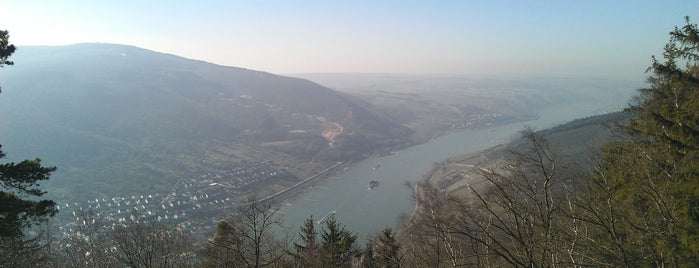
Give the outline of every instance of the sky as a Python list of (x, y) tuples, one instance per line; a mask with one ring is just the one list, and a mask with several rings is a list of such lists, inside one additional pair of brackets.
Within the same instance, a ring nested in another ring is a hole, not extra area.
[(699, 1), (626, 1), (622, 0), (590, 1), (559, 0), (555, 1), (481, 1), (477, 0), (431, 1), (263, 1), (177, 1), (167, 0), (71, 1), (0, 0), (0, 28), (10, 31), (10, 42), (18, 46), (37, 45), (64, 45), (89, 42), (125, 44), (214, 63), (282, 74), (301, 73), (500, 74), (643, 77), (652, 55), (660, 56), (669, 32), (676, 26), (684, 26), (684, 16), (690, 16), (693, 24), (699, 16)]

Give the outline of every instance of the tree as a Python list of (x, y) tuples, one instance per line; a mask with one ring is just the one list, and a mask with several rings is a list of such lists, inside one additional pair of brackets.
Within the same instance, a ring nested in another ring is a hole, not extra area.
[(368, 241), (363, 251), (360, 264), (360, 267), (365, 268), (369, 268), (380, 267), (378, 266), (378, 262), (376, 259), (376, 255), (374, 251), (374, 248), (373, 241)]
[(194, 251), (191, 246), (192, 242), (185, 234), (180, 226), (170, 226), (159, 223), (155, 219), (146, 217), (133, 212), (127, 224), (118, 226), (111, 233), (111, 237), (115, 244), (113, 255), (124, 265), (131, 267), (196, 267), (196, 258), (194, 258)]
[(315, 223), (312, 215), (307, 219), (306, 219), (300, 229), (299, 238), (300, 236), (300, 243), (294, 243), (295, 252), (293, 254), (297, 267), (316, 267), (321, 265), (320, 256), (319, 257), (320, 246), (316, 239), (318, 234), (315, 230)]
[[(47, 192), (38, 189), (41, 182), (49, 179), (50, 173), (57, 169), (53, 167), (45, 167), (41, 165), (41, 160), (37, 158), (33, 160), (25, 160), (18, 163), (8, 163), (0, 164), (0, 212), (0, 254), (4, 260), (12, 260), (16, 254), (25, 255), (29, 253), (36, 253), (40, 248), (38, 241), (39, 236), (27, 237), (25, 230), (42, 222), (55, 215), (57, 211), (54, 202), (50, 200), (36, 200)], [(0, 30), (0, 68), (14, 63), (7, 58), (15, 51), (15, 46), (8, 42), (9, 35), (7, 31)], [(0, 160), (6, 156), (0, 147)]]
[(550, 148), (545, 138), (531, 129), (525, 129), (521, 134), (527, 144), (522, 148), (512, 151), (510, 156), (497, 168), (483, 169), (482, 174), (488, 187), (483, 191), (478, 190), (472, 185), (468, 185), (476, 201), (472, 202), (455, 201), (458, 216), (453, 230), (473, 241), (474, 258), (479, 264), (483, 262), (493, 265), (505, 265), (535, 267), (539, 266), (548, 267), (564, 265), (581, 265), (574, 243), (578, 239), (570, 232), (573, 227), (566, 213), (567, 198), (565, 188), (568, 178), (561, 172), (565, 169)]
[(323, 267), (347, 267), (350, 265), (351, 257), (358, 253), (358, 250), (353, 243), (357, 240), (357, 236), (349, 231), (341, 224), (337, 223), (335, 219), (331, 219), (326, 222), (326, 226), (321, 230), (322, 248), (321, 252), (324, 257)]
[(161, 224), (155, 218), (140, 214), (135, 211), (123, 222), (110, 226), (105, 224), (101, 215), (90, 209), (78, 211), (76, 223), (73, 227), (76, 233), (62, 239), (62, 253), (55, 258), (55, 262), (63, 267), (199, 267), (200, 263), (194, 254), (192, 246), (192, 240), (185, 234), (180, 225)]
[[(580, 203), (581, 212), (580, 219), (590, 222), (594, 228), (592, 234), (607, 264), (631, 267), (647, 265), (664, 266), (692, 266), (699, 257), (699, 111), (699, 38), (699, 29), (686, 18), (686, 26), (670, 31), (670, 40), (665, 47), (662, 62), (653, 56), (648, 82), (650, 86), (639, 90), (640, 94), (629, 109), (636, 116), (628, 123), (626, 140), (610, 144), (605, 149), (595, 174), (591, 179), (588, 199)], [(597, 203), (593, 198), (604, 200), (614, 206)]]
[(466, 239), (463, 237), (459, 237), (454, 233), (449, 231), (451, 225), (454, 221), (455, 214), (450, 202), (450, 194), (425, 181), (421, 181), (415, 187), (413, 193), (413, 197), (418, 205), (416, 213), (410, 217), (402, 233), (404, 237), (405, 242), (402, 249), (406, 258), (405, 263), (411, 267), (440, 267), (444, 265), (454, 266), (458, 266), (457, 260), (460, 251), (460, 247)]
[(1, 67), (5, 65), (11, 65), (15, 64), (7, 59), (15, 52), (16, 48), (14, 45), (9, 43), (9, 32), (6, 30), (0, 30), (0, 67)]
[(273, 228), (280, 227), (281, 222), (277, 214), (279, 208), (269, 201), (256, 201), (255, 194), (249, 198), (247, 202), (241, 205), (230, 219), (218, 222), (216, 235), (209, 242), (206, 252), (206, 261), (205, 266), (210, 267), (268, 267), (280, 263), (286, 252), (286, 244), (275, 239), (272, 233)]
[(63, 238), (61, 242), (62, 245), (60, 254), (56, 261), (65, 267), (119, 267), (119, 262), (115, 257), (117, 249), (110, 236), (110, 232), (105, 228), (103, 220), (96, 212), (91, 209), (86, 210), (80, 209), (77, 214), (76, 223), (74, 227), (75, 232), (70, 236)]
[(391, 228), (385, 228), (374, 242), (366, 247), (365, 251), (369, 254), (373, 254), (373, 256), (366, 256), (373, 261), (373, 267), (392, 268), (401, 267), (403, 262), (403, 257), (400, 251), (400, 247), (393, 233)]
[[(4, 67), (6, 65), (12, 65), (15, 63), (7, 59), (15, 52), (16, 48), (14, 45), (9, 43), (9, 32), (5, 30), (0, 30), (0, 68)], [(1, 91), (1, 86), (0, 88), (0, 93)]]
[[(46, 192), (39, 189), (40, 182), (49, 179), (49, 174), (57, 169), (54, 167), (45, 167), (41, 165), (41, 160), (37, 158), (33, 160), (25, 160), (19, 163), (10, 163), (0, 164), (0, 181), (2, 181), (2, 189), (0, 192), (0, 236), (7, 238), (19, 238), (24, 236), (25, 229), (55, 215), (56, 211), (54, 202), (49, 200), (42, 200), (38, 201), (22, 198), (33, 198), (43, 196)], [(4, 158), (5, 154), (1, 150), (0, 145), (0, 159)]]
[(585, 265), (582, 248), (576, 245), (580, 239), (578, 223), (570, 217), (570, 194), (567, 188), (570, 180), (565, 167), (549, 147), (547, 140), (530, 127), (522, 131), (522, 139), (501, 161), (489, 168), (481, 168), (481, 179), (471, 181), (467, 186), (470, 191), (459, 195), (440, 190), (427, 182), (418, 185), (420, 190), (416, 197), (420, 210), (406, 232), (409, 240), (403, 248), (407, 263), (413, 266), (426, 266), (437, 267), (445, 265), (453, 266), (499, 267), (503, 266), (528, 267), (578, 266)]

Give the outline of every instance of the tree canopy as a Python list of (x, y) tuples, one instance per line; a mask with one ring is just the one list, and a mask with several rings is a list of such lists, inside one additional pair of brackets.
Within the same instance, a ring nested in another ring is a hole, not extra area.
[[(628, 110), (636, 113), (627, 126), (628, 140), (608, 145), (600, 166), (600, 173), (593, 179), (615, 188), (610, 193), (613, 201), (622, 208), (617, 215), (625, 235), (616, 238), (633, 260), (652, 263), (656, 265), (686, 265), (694, 263), (699, 255), (699, 30), (687, 17), (685, 26), (675, 28), (670, 34), (670, 40), (665, 46), (662, 60), (654, 57), (648, 70), (651, 74), (648, 79), (649, 87), (640, 89), (640, 94)], [(631, 260), (629, 266), (638, 264)]]
[[(35, 238), (25, 238), (25, 230), (55, 215), (57, 211), (54, 202), (50, 200), (36, 200), (46, 193), (39, 188), (41, 182), (49, 179), (50, 173), (56, 170), (56, 167), (46, 167), (41, 165), (41, 160), (37, 158), (33, 160), (25, 160), (18, 163), (13, 162), (0, 164), (0, 237), (1, 241), (0, 250), (1, 260), (5, 263), (13, 263), (13, 256), (21, 255), (36, 248), (34, 243), (25, 243), (29, 241), (35, 241)], [(0, 68), (14, 63), (8, 59), (15, 50), (15, 46), (9, 43), (8, 31), (0, 30)], [(0, 145), (0, 160), (6, 156)]]
[(9, 32), (6, 30), (0, 30), (0, 67), (7, 65), (11, 65), (15, 64), (7, 59), (15, 52), (16, 48), (14, 45), (9, 43)]

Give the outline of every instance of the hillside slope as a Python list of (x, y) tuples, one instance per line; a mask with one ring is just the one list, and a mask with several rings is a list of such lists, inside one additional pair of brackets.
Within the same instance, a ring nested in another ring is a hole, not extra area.
[(271, 160), (280, 168), (287, 167), (293, 177), (304, 177), (332, 162), (359, 158), (375, 151), (406, 143), (412, 131), (371, 110), (370, 106), (309, 81), (239, 68), (221, 66), (129, 46), (108, 44), (80, 44), (59, 47), (20, 47), (12, 58), (17, 64), (1, 71), (3, 92), (0, 96), (1, 142), (12, 159), (39, 157), (60, 168), (50, 183), (60, 194), (71, 195), (77, 191), (89, 196), (165, 190), (177, 180), (216, 168), (223, 169)]
[[(621, 112), (614, 112), (607, 114), (592, 116), (575, 120), (552, 128), (538, 131), (542, 135), (548, 140), (552, 153), (553, 151), (568, 172), (589, 172), (592, 167), (594, 157), (591, 153), (600, 148), (605, 144), (618, 138), (615, 133), (618, 124), (623, 124), (631, 117), (631, 113)], [(435, 165), (425, 178), (430, 182), (442, 189), (452, 192), (465, 194), (469, 191), (466, 185), (471, 185), (477, 188), (482, 185), (483, 178), (480, 169), (494, 167), (511, 151), (521, 150), (529, 141), (519, 138), (507, 144), (499, 145), (478, 153), (456, 156), (444, 162)]]

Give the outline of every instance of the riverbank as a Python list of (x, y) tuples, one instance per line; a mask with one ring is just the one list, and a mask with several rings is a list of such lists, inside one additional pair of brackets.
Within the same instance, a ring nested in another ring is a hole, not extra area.
[[(466, 193), (469, 185), (482, 186), (486, 183), (476, 183), (480, 172), (461, 160), (469, 157), (458, 157), (470, 152), (474, 168), (482, 159), (474, 156), (500, 144), (505, 144), (519, 136), (518, 134), (526, 125), (542, 129), (554, 126), (582, 116), (593, 114), (596, 108), (584, 103), (579, 105), (562, 104), (542, 112), (542, 116), (535, 121), (515, 123), (483, 129), (466, 130), (438, 137), (421, 144), (398, 150), (392, 153), (367, 158), (351, 164), (347, 170), (318, 182), (313, 188), (301, 187), (307, 190), (283, 202), (280, 212), (284, 217), (285, 225), (294, 227), (301, 226), (310, 215), (320, 216), (325, 215), (330, 211), (337, 211), (335, 218), (349, 229), (361, 235), (371, 234), (386, 227), (397, 229), (403, 225), (396, 220), (408, 218), (415, 210), (414, 189), (405, 185), (408, 180), (412, 186), (434, 168), (434, 163), (454, 162), (458, 165), (448, 166), (443, 172), (440, 165), (436, 170), (428, 173), (434, 176), (439, 175), (445, 178), (438, 181), (445, 189)], [(369, 191), (366, 184), (373, 180), (379, 181), (380, 186)], [(496, 158), (485, 153), (485, 160)]]
[(346, 169), (350, 162), (336, 162), (336, 163), (301, 181), (291, 186), (280, 191), (255, 201), (256, 202), (262, 202), (266, 201), (273, 200), (280, 202), (293, 197), (303, 192), (317, 183), (327, 178), (335, 171), (339, 169), (343, 166), (346, 167), (343, 169)]
[(482, 184), (483, 180), (481, 173), (481, 169), (486, 169), (495, 165), (503, 158), (509, 145), (505, 144), (499, 144), (482, 151), (463, 154), (455, 156), (441, 162), (435, 162), (432, 166), (413, 186), (413, 197), (415, 201), (415, 205), (413, 210), (404, 225), (399, 227), (398, 234), (401, 235), (404, 230), (409, 229), (409, 225), (417, 220), (421, 207), (420, 201), (424, 194), (421, 190), (421, 186), (425, 184), (430, 184), (438, 189), (448, 193), (466, 197), (471, 195), (469, 186), (478, 189), (482, 189), (486, 186)]

